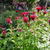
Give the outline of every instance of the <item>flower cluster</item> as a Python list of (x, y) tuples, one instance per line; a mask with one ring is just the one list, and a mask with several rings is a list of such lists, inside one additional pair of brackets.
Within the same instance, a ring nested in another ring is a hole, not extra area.
[[(19, 10), (16, 10), (16, 13), (19, 13), (19, 15), (14, 18), (15, 21), (20, 20), (20, 17), (24, 23), (27, 23), (29, 27), (30, 26), (30, 24), (28, 24), (32, 20), (33, 21), (36, 20), (37, 16), (36, 12), (21, 12)], [(39, 13), (41, 9), (42, 10), (43, 9), (44, 11), (43, 11), (43, 14), (47, 14), (48, 12), (46, 11), (46, 7), (38, 6), (36, 7), (37, 12)], [(12, 24), (13, 22), (11, 17), (9, 17), (5, 19), (8, 24)], [(7, 33), (6, 30), (3, 30), (2, 33), (4, 35)], [(0, 26), (0, 28), (3, 28), (3, 26)], [(48, 21), (50, 23), (50, 20)], [(20, 13), (19, 12), (20, 12)]]

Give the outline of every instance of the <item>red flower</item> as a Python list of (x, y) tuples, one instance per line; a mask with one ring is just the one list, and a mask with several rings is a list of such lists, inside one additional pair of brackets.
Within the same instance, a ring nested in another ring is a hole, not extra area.
[(47, 21), (50, 23), (50, 20)]
[(5, 31), (7, 30), (3, 30), (2, 33), (4, 35), (6, 35), (7, 32)]
[(16, 12), (21, 12), (18, 10), (16, 10)]
[(0, 25), (0, 28), (6, 28), (4, 26)]
[(50, 26), (50, 20), (48, 20), (49, 24)]
[(38, 12), (41, 10), (41, 6), (37, 6), (36, 8)]
[(19, 18), (20, 17), (16, 17), (15, 20), (18, 20)]
[(26, 23), (27, 23), (29, 19), (27, 18), (29, 17), (23, 17), (23, 21)]
[(47, 7), (44, 6), (40, 6), (42, 7), (40, 8), (45, 10)]
[(21, 15), (28, 15), (30, 13), (28, 12), (22, 12)]
[(6, 18), (6, 22), (9, 24), (12, 24), (12, 22), (11, 18)]
[(35, 14), (37, 12), (32, 12), (32, 14)]
[(31, 15), (30, 17), (33, 21), (37, 16), (36, 15)]
[(42, 13), (46, 14), (49, 12), (45, 11)]

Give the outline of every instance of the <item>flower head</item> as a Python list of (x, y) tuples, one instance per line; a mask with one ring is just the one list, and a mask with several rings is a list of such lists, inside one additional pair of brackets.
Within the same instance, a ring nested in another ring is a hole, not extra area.
[(12, 24), (12, 22), (11, 18), (6, 18), (6, 22), (9, 24)]
[(50, 20), (48, 20), (49, 26), (50, 24)]
[(50, 23), (50, 20), (47, 21)]
[(36, 15), (31, 15), (30, 17), (33, 21), (37, 16)]
[(35, 14), (37, 12), (32, 12), (32, 14)]
[(38, 12), (41, 10), (41, 6), (37, 6), (36, 8)]
[(28, 15), (30, 13), (28, 12), (22, 12), (21, 15)]
[(46, 14), (49, 12), (45, 11), (42, 13)]
[(27, 18), (29, 17), (23, 17), (23, 21), (26, 23), (27, 23), (29, 19)]
[(3, 30), (2, 33), (4, 35), (6, 35), (7, 32), (5, 31), (7, 30)]
[(40, 6), (42, 7), (40, 8), (45, 10), (47, 7), (44, 6)]
[(19, 15), (18, 17), (15, 17), (15, 20), (18, 20), (19, 19)]
[(16, 10), (16, 12), (21, 12), (18, 10)]

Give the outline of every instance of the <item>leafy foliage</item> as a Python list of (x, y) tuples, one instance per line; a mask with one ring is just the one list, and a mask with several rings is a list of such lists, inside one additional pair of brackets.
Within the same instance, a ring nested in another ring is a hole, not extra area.
[[(28, 20), (26, 20), (27, 22), (25, 22), (23, 21), (24, 19), (23, 19), (24, 17), (28, 17), (29, 18), (30, 16), (29, 15), (32, 15), (32, 13), (30, 11), (28, 15), (28, 12), (24, 12), (24, 15), (23, 14), (21, 15), (22, 12), (21, 11), (18, 11), (18, 12), (17, 11), (15, 12), (15, 11), (6, 11), (5, 13), (1, 14), (1, 16), (0, 19), (3, 19), (3, 20), (1, 20), (1, 22), (0, 23), (2, 23), (1, 25), (3, 25), (6, 26), (6, 28), (3, 27), (1, 28), (0, 26), (0, 50), (50, 50), (50, 25), (49, 25), (50, 21), (48, 22), (49, 19), (50, 18), (49, 16), (50, 16), (50, 12), (49, 13), (46, 13), (44, 14), (44, 12), (40, 10), (39, 12), (38, 11), (36, 13), (33, 13), (33, 16), (31, 16), (31, 17), (29, 21)], [(10, 21), (11, 22), (12, 21), (13, 23), (10, 24), (9, 22), (6, 21)], [(10, 18), (11, 20), (6, 20), (7, 18)], [(35, 14), (36, 14), (37, 17), (35, 18)], [(20, 18), (15, 18), (20, 16)], [(34, 20), (32, 20), (32, 17), (33, 17)], [(32, 12), (34, 12), (34, 10)], [(39, 11), (39, 8), (38, 8)], [(25, 15), (27, 15), (25, 16)], [(2, 22), (3, 22), (3, 23)], [(7, 26), (6, 25), (7, 25)], [(6, 30), (6, 31), (5, 31)]]

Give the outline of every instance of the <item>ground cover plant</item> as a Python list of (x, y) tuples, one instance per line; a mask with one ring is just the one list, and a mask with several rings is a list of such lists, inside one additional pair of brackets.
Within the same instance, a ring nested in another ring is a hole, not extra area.
[(9, 12), (9, 11), (4, 12), (6, 13), (0, 14), (1, 17), (0, 18), (0, 50), (50, 50), (50, 12), (47, 11), (47, 7), (44, 7), (38, 6), (34, 9), (36, 10), (30, 11), (24, 11), (18, 10)]

